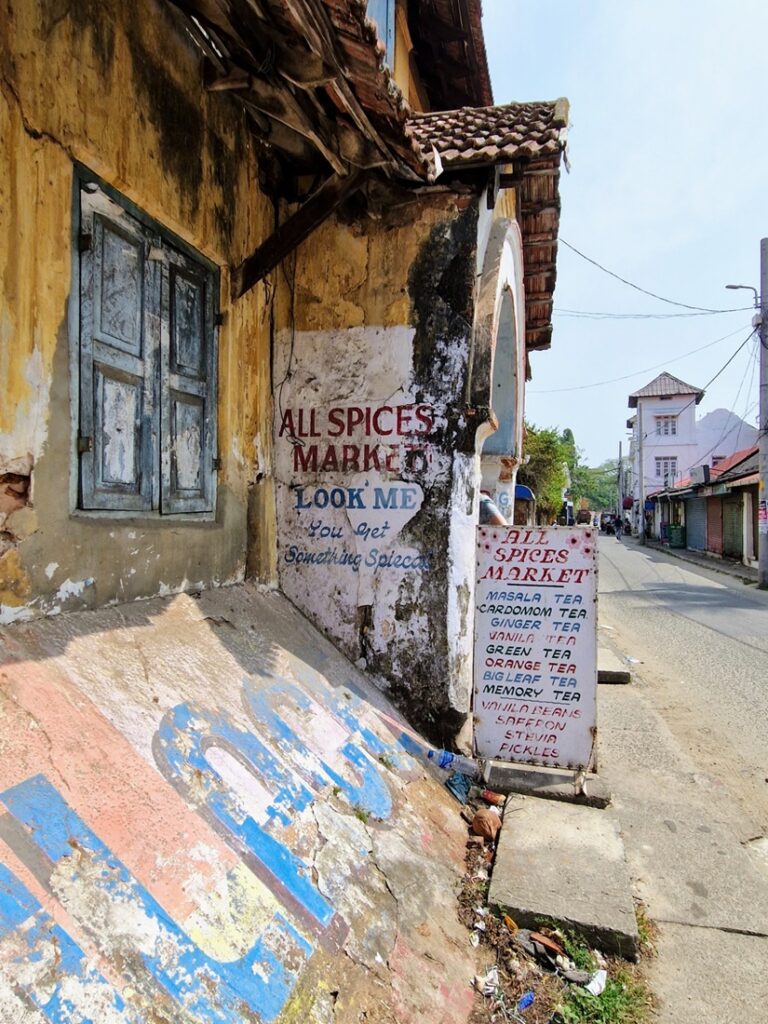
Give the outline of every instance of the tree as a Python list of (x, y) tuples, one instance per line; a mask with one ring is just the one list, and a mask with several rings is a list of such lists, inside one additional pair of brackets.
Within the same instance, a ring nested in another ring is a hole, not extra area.
[(596, 467), (578, 466), (573, 473), (571, 490), (575, 501), (583, 498), (589, 502), (589, 507), (594, 511), (614, 509), (617, 505), (617, 493), (618, 463), (615, 459), (605, 461)]
[(569, 480), (569, 459), (576, 453), (572, 433), (568, 442), (556, 429), (548, 428), (539, 429), (529, 423), (525, 425), (524, 454), (529, 457), (527, 462), (518, 469), (517, 482), (530, 486), (536, 497), (538, 510), (542, 518), (548, 522), (555, 518), (560, 512), (564, 500), (563, 496)]

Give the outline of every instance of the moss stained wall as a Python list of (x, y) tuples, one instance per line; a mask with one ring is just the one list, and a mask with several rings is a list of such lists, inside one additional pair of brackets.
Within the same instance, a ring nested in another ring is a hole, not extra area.
[(377, 217), (335, 218), (306, 241), (280, 278), (279, 325), (275, 362), (275, 469), (277, 493), (280, 585), (287, 595), (354, 660), (361, 660), (417, 722), (438, 740), (450, 741), (468, 714), (471, 684), (471, 594), (474, 557), (468, 569), (460, 549), (474, 551), (475, 484), (479, 472), (464, 411), (473, 321), (478, 235), (478, 199), (446, 192), (415, 198), (394, 192)]
[[(258, 191), (256, 161), (239, 108), (229, 98), (204, 92), (199, 54), (167, 5), (149, 0), (126, 4), (113, 0), (6, 0), (0, 22), (0, 198), (0, 375), (5, 395), (0, 407), (0, 473), (26, 478), (25, 508), (0, 514), (0, 622), (58, 609), (92, 606), (242, 578), (246, 561), (246, 521), (249, 509), (253, 528), (249, 564), (262, 580), (273, 577), (274, 524), (268, 466), (271, 458), (268, 289), (261, 284), (230, 309), (227, 266), (238, 262), (272, 231), (272, 207)], [(221, 307), (226, 319), (219, 333), (219, 497), (215, 523), (165, 518), (72, 515), (75, 425), (71, 418), (68, 311), (71, 284), (73, 167), (76, 160), (99, 175), (164, 227), (172, 230), (222, 268)]]

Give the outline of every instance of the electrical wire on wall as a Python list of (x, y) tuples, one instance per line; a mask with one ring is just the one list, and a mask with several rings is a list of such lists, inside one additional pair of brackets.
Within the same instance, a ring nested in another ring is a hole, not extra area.
[[(280, 420), (281, 428), (284, 418), (282, 403), (282, 389), (291, 376), (295, 349), (296, 333), (296, 274), (297, 254), (294, 250), (292, 271), (290, 278), (286, 268), (288, 260), (283, 260), (281, 264), (283, 274), (291, 296), (291, 337), (288, 357), (285, 372), (281, 380), (274, 388)], [(305, 442), (290, 433), (286, 437), (293, 446), (304, 446)]]

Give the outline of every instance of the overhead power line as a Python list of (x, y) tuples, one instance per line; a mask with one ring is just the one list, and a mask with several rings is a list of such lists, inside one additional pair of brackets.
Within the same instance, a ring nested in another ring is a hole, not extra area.
[[(738, 432), (734, 451), (738, 449), (738, 442), (745, 417), (756, 407), (754, 403), (748, 410), (746, 407), (740, 418), (736, 411), (747, 376), (751, 367), (752, 375), (747, 391), (747, 406), (749, 406), (752, 383), (754, 376), (754, 370), (757, 363), (757, 348), (755, 345), (746, 362), (743, 375), (734, 399), (731, 404), (731, 409), (739, 422), (731, 423), (727, 422), (715, 444), (705, 453), (697, 459), (697, 463), (702, 463), (714, 452), (721, 447), (722, 443), (738, 428)], [(656, 442), (647, 446), (645, 450), (666, 449), (668, 444)], [(652, 429), (644, 434), (644, 440), (650, 439), (653, 435)], [(688, 408), (691, 402), (682, 408)], [(745, 346), (741, 345), (737, 352)]]
[(666, 360), (662, 363), (627, 374), (619, 377), (582, 385), (554, 389), (528, 390), (527, 394), (546, 394), (567, 392), (590, 389), (630, 379), (666, 366), (711, 347), (740, 333), (747, 328), (745, 324), (737, 329), (702, 346)]
[[(756, 329), (754, 327), (747, 336), (730, 356), (723, 365), (704, 386), (700, 392), (705, 392), (710, 385), (719, 377), (747, 344), (756, 333)], [(675, 413), (678, 416), (692, 405), (696, 401), (698, 396), (694, 395), (695, 396)], [(650, 431), (643, 433), (643, 440), (646, 440), (650, 435)]]
[(604, 266), (597, 261), (591, 258), (561, 237), (559, 241), (569, 249), (589, 263), (613, 278), (641, 293), (663, 302), (686, 309), (711, 314), (716, 313), (737, 312), (740, 308), (726, 309), (715, 309), (688, 304), (667, 298), (640, 286), (632, 282)]

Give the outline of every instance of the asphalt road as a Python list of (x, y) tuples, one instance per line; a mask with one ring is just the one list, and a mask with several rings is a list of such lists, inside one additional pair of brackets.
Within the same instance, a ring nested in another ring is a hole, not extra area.
[(631, 685), (599, 687), (599, 769), (614, 793), (613, 811), (620, 820), (633, 883), (659, 928), (659, 952), (649, 971), (660, 1001), (659, 1020), (683, 1024), (734, 1020), (744, 1024), (764, 1024), (768, 1019), (768, 742), (768, 594), (722, 574), (701, 569), (628, 540), (600, 539), (599, 641), (628, 659), (635, 674)]

